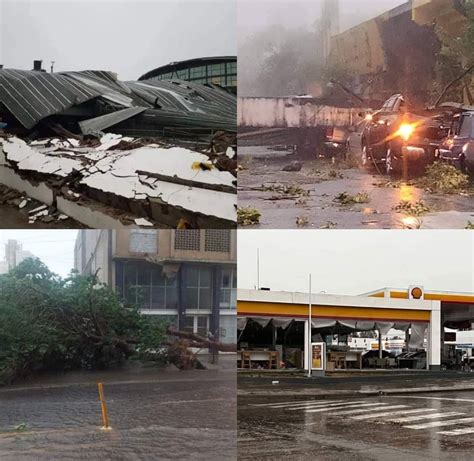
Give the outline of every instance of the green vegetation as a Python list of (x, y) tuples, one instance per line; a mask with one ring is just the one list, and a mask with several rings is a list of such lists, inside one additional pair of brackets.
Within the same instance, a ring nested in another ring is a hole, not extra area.
[(259, 223), (261, 214), (256, 208), (249, 207), (244, 207), (238, 208), (237, 213), (237, 217), (238, 225), (245, 226), (254, 225)]
[(415, 182), (417, 186), (425, 189), (430, 192), (451, 193), (458, 193), (467, 189), (469, 185), (469, 179), (468, 175), (464, 174), (453, 166), (445, 163), (436, 162), (426, 168), (426, 175)]
[(346, 192), (343, 192), (339, 194), (332, 200), (339, 203), (343, 205), (346, 205), (358, 203), (368, 203), (370, 200), (368, 193), (364, 192), (360, 192), (355, 195), (351, 195)]
[(396, 212), (404, 213), (410, 216), (421, 216), (432, 211), (430, 207), (426, 205), (423, 199), (415, 202), (407, 201), (402, 201), (393, 208)]
[(37, 371), (50, 370), (98, 369), (120, 364), (132, 356), (139, 356), (140, 352), (160, 348), (165, 338), (166, 325), (146, 316), (141, 316), (137, 308), (123, 305), (112, 290), (97, 281), (97, 275), (84, 277), (72, 272), (70, 276), (63, 279), (54, 274), (37, 258), (31, 258), (22, 262), (7, 274), (0, 276), (0, 383), (8, 383)]

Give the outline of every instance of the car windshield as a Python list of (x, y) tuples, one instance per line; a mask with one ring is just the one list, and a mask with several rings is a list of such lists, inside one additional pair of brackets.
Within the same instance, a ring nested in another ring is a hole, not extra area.
[(474, 116), (464, 116), (462, 119), (461, 125), (459, 131), (459, 136), (461, 137), (465, 137), (474, 138)]

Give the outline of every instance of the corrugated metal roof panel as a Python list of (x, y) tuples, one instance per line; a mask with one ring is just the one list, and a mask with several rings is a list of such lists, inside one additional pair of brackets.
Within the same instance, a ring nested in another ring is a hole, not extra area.
[(139, 107), (133, 107), (117, 111), (104, 115), (83, 121), (78, 123), (83, 134), (96, 133), (108, 128), (128, 119), (137, 115), (147, 110), (147, 108)]
[(51, 115), (56, 114), (74, 105), (80, 104), (101, 94), (90, 87), (74, 85), (62, 75), (9, 69), (0, 69), (0, 100), (25, 128), (30, 129), (43, 119)]

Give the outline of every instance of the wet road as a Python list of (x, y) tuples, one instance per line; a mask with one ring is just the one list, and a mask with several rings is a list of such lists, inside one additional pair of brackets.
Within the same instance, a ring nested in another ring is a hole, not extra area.
[(408, 461), (431, 460), (471, 460), (474, 447), (474, 392), (427, 393), (398, 396), (388, 396), (316, 399), (300, 397), (261, 397), (239, 396), (238, 405), (239, 433), (238, 442), (240, 460), (300, 460), (315, 459), (323, 461), (330, 460), (398, 460)]
[[(306, 228), (317, 228), (328, 226), (339, 228), (403, 228), (408, 226), (427, 228), (464, 228), (468, 222), (474, 220), (473, 196), (433, 194), (413, 186), (391, 187), (380, 187), (380, 183), (387, 181), (387, 177), (374, 174), (360, 168), (336, 168), (328, 162), (317, 161), (305, 162), (300, 172), (285, 172), (280, 170), (291, 162), (286, 152), (273, 151), (261, 146), (257, 147), (242, 146), (239, 150), (240, 161), (246, 169), (239, 172), (239, 182), (238, 193), (239, 207), (250, 206), (258, 209), (262, 214), (258, 228), (297, 228), (297, 218), (304, 218), (307, 222)], [(416, 220), (392, 209), (402, 201), (415, 202), (422, 199), (433, 211)], [(299, 199), (294, 196), (259, 190), (262, 185), (298, 185), (309, 192), (309, 196)], [(333, 201), (334, 197), (343, 192), (353, 195), (365, 191), (371, 199), (368, 203), (341, 205)], [(328, 176), (332, 170), (343, 176), (334, 178)]]
[[(16, 389), (0, 388), (0, 460), (7, 460), (158, 460), (178, 459), (183, 460), (236, 460), (236, 389), (235, 370), (222, 371), (178, 372), (160, 377), (141, 379), (139, 375), (122, 376), (117, 380), (109, 380), (104, 386), (112, 431), (101, 431), (101, 416), (96, 385), (92, 382), (57, 385), (50, 381), (43, 388), (27, 387)], [(15, 426), (23, 423), (27, 425), (24, 431), (15, 431)]]

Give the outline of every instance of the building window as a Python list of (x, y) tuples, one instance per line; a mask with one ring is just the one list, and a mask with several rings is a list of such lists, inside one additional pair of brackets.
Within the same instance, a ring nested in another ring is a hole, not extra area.
[(220, 308), (229, 309), (236, 309), (237, 283), (237, 273), (235, 268), (223, 268), (222, 273), (220, 292)]
[(195, 67), (190, 69), (190, 78), (194, 78), (205, 77), (206, 75), (206, 67), (204, 66), (198, 66), (200, 67)]
[(188, 229), (186, 230), (175, 230), (175, 237), (174, 246), (175, 250), (179, 250), (200, 251), (200, 230)]
[(185, 319), (184, 330), (187, 332), (197, 334), (204, 337), (208, 337), (209, 327), (209, 316), (205, 315), (196, 315), (194, 316), (186, 316)]
[(178, 303), (177, 282), (176, 278), (170, 279), (163, 275), (161, 266), (158, 266), (144, 262), (122, 262), (118, 261), (116, 264), (116, 290), (118, 294), (124, 301), (141, 309), (177, 309)]
[(223, 252), (227, 253), (230, 252), (230, 229), (205, 229), (205, 251), (212, 252)]
[(237, 74), (237, 63), (235, 62), (228, 62), (227, 65), (227, 73), (230, 74)]
[(211, 269), (204, 266), (187, 266), (185, 269), (185, 277), (184, 300), (186, 309), (212, 310)]
[(182, 69), (184, 70), (177, 71), (177, 75), (179, 79), (186, 80), (189, 78), (189, 69)]
[(130, 230), (129, 239), (129, 251), (132, 253), (157, 253), (157, 230), (152, 230), (134, 229)]
[(208, 67), (208, 75), (212, 76), (223, 75), (226, 73), (225, 68), (225, 63), (220, 63), (222, 64), (213, 64), (209, 66)]

